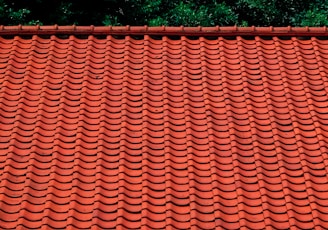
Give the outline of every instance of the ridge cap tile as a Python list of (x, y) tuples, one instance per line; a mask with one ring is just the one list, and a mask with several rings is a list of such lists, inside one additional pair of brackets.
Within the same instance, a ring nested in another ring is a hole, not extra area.
[(228, 26), (222, 27), (218, 26), (214, 27), (186, 27), (182, 26), (178, 27), (163, 26), (159, 27), (139, 26), (92, 26), (80, 26), (72, 25), (68, 26), (46, 25), (25, 26), (27, 25), (6, 26), (2, 25), (0, 28), (0, 35), (42, 35), (64, 34), (87, 35), (146, 35), (144, 34), (153, 35), (175, 35), (198, 36), (212, 36), (210, 35), (218, 36), (222, 35), (227, 36), (234, 36), (238, 35), (245, 36), (327, 36), (328, 32), (326, 27), (271, 27), (246, 27)]

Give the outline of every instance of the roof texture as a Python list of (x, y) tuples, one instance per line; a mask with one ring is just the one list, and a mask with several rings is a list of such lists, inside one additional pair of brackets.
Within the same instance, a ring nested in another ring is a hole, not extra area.
[[(67, 227), (74, 229), (240, 229), (328, 229), (328, 213), (328, 40), (316, 38), (309, 32), (318, 31), (327, 36), (326, 28), (307, 28), (309, 39), (300, 39), (295, 32), (291, 37), (282, 39), (273, 34), (268, 39), (257, 36), (251, 38), (218, 36), (207, 40), (206, 28), (200, 28), (204, 33), (191, 38), (183, 35), (184, 28), (177, 29), (181, 36), (172, 38), (158, 27), (161, 37), (151, 37), (146, 28), (141, 37), (128, 36), (135, 28), (128, 28), (118, 37), (109, 31), (101, 33), (105, 38), (91, 35), (84, 37), (72, 36), (83, 29), (66, 30), (55, 27), (57, 31), (72, 35), (67, 37), (57, 36), (53, 29), (46, 27), (10, 27), (10, 32), (2, 27), (0, 34), (18, 36), (0, 37), (0, 229), (63, 229)], [(29, 31), (29, 38), (16, 31)], [(286, 33), (297, 29), (279, 28)], [(246, 28), (252, 36), (256, 28)], [(234, 35), (238, 35), (238, 29), (231, 29)], [(266, 31), (276, 31), (271, 28), (261, 28)], [(39, 37), (40, 31), (49, 31)], [(89, 27), (93, 32), (98, 27)]]

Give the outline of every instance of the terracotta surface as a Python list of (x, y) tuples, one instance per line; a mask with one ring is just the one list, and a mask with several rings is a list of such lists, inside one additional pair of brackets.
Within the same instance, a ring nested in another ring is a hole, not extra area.
[(104, 37), (88, 36), (12, 36), (0, 38), (0, 229), (7, 229), (141, 229), (328, 229), (328, 95), (328, 40), (314, 37), (307, 39), (295, 37), (286, 38), (270, 37), (220, 37), (208, 39), (204, 37), (151, 37), (145, 31), (142, 37), (108, 35)]

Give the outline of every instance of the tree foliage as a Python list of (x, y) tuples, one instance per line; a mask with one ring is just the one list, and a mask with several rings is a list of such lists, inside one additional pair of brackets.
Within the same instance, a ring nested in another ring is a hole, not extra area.
[(91, 1), (65, 0), (0, 0), (0, 24), (6, 25), (27, 24), (50, 24), (69, 25), (73, 24), (80, 25), (141, 25), (158, 26), (162, 25), (177, 26), (183, 25), (186, 26), (213, 26), (217, 25), (224, 26), (230, 25), (247, 26), (319, 26), (328, 25), (328, 0), (316, 0), (312, 1), (304, 0), (239, 0), (232, 1), (224, 0), (126, 0), (95, 0)]

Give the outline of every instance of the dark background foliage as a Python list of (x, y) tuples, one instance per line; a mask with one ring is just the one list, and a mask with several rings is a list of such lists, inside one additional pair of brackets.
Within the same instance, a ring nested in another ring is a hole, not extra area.
[(39, 24), (48, 25), (52, 24), (67, 25), (140, 25), (158, 26), (163, 25), (178, 26), (182, 25), (187, 26), (212, 26), (216, 25), (225, 26), (231, 25), (246, 26), (290, 26), (319, 26), (328, 25), (328, 0), (316, 0), (312, 1), (306, 0), (239, 0), (232, 1), (224, 0), (185, 0), (181, 1), (173, 0), (94, 0), (90, 1), (70, 0), (0, 0), (0, 24), (4, 25), (31, 24), (29, 25)]

